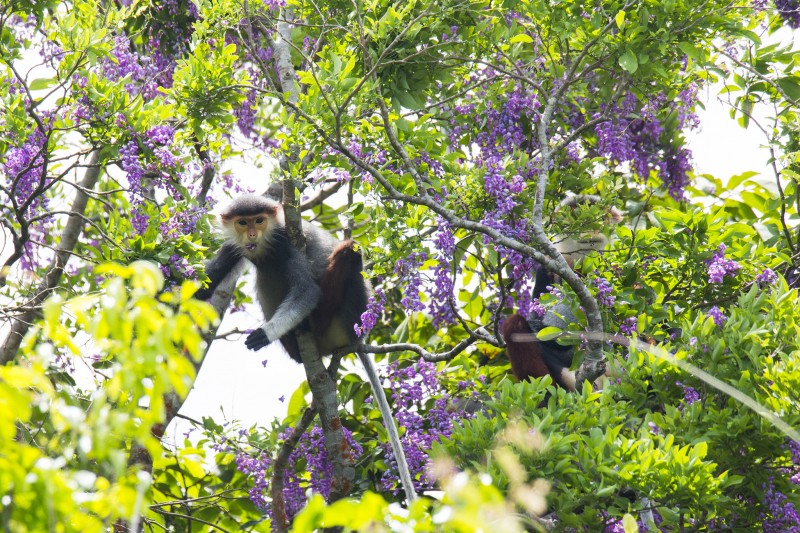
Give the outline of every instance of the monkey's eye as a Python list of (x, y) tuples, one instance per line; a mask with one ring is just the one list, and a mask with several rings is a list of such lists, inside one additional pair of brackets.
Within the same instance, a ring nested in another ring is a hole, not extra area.
[(255, 219), (256, 224), (262, 224), (264, 222), (264, 218), (263, 217), (259, 217)]
[(238, 224), (242, 226), (246, 226), (247, 225), (247, 221), (243, 219), (239, 219), (237, 222)]

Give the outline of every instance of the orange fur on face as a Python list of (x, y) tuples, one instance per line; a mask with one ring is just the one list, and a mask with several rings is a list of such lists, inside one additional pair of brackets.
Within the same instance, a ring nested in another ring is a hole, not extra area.
[(254, 251), (261, 242), (265, 242), (266, 238), (277, 225), (275, 212), (265, 212), (249, 216), (227, 215), (222, 215), (220, 218), (224, 229), (228, 235), (249, 251)]
[(249, 240), (256, 240), (260, 238), (267, 227), (268, 216), (264, 214), (250, 217), (234, 217), (232, 222), (236, 230), (240, 235), (245, 236)]

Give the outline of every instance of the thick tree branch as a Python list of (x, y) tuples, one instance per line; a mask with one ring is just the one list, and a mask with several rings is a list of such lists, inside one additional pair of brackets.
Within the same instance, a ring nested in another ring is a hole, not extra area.
[(12, 323), (11, 328), (0, 350), (0, 364), (4, 365), (14, 360), (22, 340), (36, 317), (41, 305), (48, 296), (57, 288), (62, 276), (64, 268), (82, 232), (84, 225), (84, 219), (83, 215), (87, 207), (89, 196), (83, 191), (93, 189), (97, 182), (102, 168), (98, 165), (99, 157), (99, 149), (91, 153), (88, 167), (76, 193), (68, 220), (62, 233), (61, 239), (54, 258), (49, 269), (41, 283), (31, 304), (33, 308), (25, 312)]

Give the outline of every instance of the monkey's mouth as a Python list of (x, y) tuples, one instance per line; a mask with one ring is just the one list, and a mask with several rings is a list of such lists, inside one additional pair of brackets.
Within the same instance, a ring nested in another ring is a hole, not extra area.
[(257, 243), (249, 243), (245, 245), (245, 247), (248, 251), (252, 251), (256, 249), (257, 245)]

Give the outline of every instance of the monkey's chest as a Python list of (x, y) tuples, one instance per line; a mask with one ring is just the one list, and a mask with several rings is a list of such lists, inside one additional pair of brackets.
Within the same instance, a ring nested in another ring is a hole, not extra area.
[(271, 269), (267, 271), (259, 269), (257, 273), (257, 278), (256, 282), (258, 299), (266, 320), (271, 319), (280, 304), (286, 297), (289, 291), (289, 282), (287, 274), (276, 269)]

